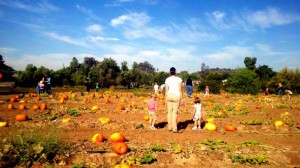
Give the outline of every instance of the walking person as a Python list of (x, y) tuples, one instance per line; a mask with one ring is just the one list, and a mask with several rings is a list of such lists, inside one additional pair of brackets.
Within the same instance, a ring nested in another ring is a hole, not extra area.
[(278, 89), (277, 87), (278, 93), (278, 97), (281, 101), (282, 98), (283, 92), (284, 91), (282, 83), (278, 83)]
[(194, 109), (193, 114), (194, 128), (193, 126), (192, 130), (201, 130), (201, 120), (202, 116), (201, 107), (202, 107), (201, 102), (199, 97), (196, 97), (194, 101), (194, 106), (193, 104)]
[(170, 67), (170, 76), (165, 81), (165, 91), (168, 113), (167, 112), (168, 124), (168, 130), (174, 132), (174, 133), (178, 133), (179, 132), (177, 128), (177, 118), (179, 107), (183, 100), (182, 97), (182, 80), (181, 78), (176, 76), (176, 70), (173, 66), (171, 69)]
[(204, 97), (209, 96), (209, 87), (207, 85), (205, 88), (205, 93)]
[(187, 80), (186, 81), (186, 88), (188, 97), (192, 97), (191, 96), (193, 92), (193, 86), (191, 77), (189, 76)]
[(89, 92), (90, 92), (90, 82), (89, 78), (86, 78), (85, 84), (86, 86), (86, 91)]
[(159, 86), (155, 81), (154, 88), (154, 94), (158, 94), (159, 92)]
[(157, 100), (157, 96), (156, 94), (152, 94), (151, 96), (151, 100), (150, 101), (149, 100), (147, 104), (148, 114), (150, 117), (149, 124), (150, 122), (150, 129), (153, 130), (157, 130), (157, 128), (155, 126), (157, 119), (158, 113), (157, 115), (158, 110), (157, 106), (158, 106)]

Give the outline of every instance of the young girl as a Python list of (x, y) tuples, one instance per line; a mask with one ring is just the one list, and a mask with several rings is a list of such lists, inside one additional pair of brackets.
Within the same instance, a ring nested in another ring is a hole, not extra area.
[(205, 88), (205, 93), (204, 97), (207, 97), (205, 96), (209, 95), (209, 87), (207, 85)]
[(151, 98), (152, 96), (151, 100), (148, 101), (147, 105), (148, 113), (150, 118), (149, 123), (150, 121), (150, 129), (154, 130), (158, 129), (155, 126), (155, 124), (157, 120), (157, 103), (156, 98), (157, 100), (157, 96), (156, 94), (152, 94)]
[(199, 97), (196, 97), (194, 101), (194, 106), (193, 104), (194, 109), (193, 118), (194, 124), (194, 128), (193, 126), (192, 130), (201, 130), (201, 123), (200, 121), (202, 116), (201, 111), (201, 106), (202, 106), (200, 102), (201, 102)]

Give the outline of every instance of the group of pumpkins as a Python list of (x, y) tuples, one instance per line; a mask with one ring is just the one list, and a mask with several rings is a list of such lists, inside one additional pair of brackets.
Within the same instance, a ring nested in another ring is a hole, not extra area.
[[(123, 134), (121, 133), (115, 133), (113, 134), (109, 137), (109, 141), (115, 144), (113, 146), (113, 150), (116, 154), (120, 155), (124, 155), (123, 154), (127, 153), (128, 149), (128, 147), (126, 143), (124, 142), (125, 140), (125, 138)], [(95, 142), (99, 143), (104, 141), (104, 136), (100, 133), (96, 133), (92, 138), (92, 142)]]

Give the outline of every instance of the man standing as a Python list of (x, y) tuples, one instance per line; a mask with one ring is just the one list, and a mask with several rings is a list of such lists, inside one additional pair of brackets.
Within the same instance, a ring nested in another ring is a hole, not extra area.
[(165, 81), (165, 90), (168, 113), (167, 115), (168, 121), (168, 127), (169, 131), (171, 131), (175, 133), (178, 133), (177, 124), (177, 116), (180, 105), (182, 101), (182, 79), (179, 77), (175, 76), (176, 74), (176, 70), (174, 67), (170, 68), (170, 72), (171, 76), (168, 77)]

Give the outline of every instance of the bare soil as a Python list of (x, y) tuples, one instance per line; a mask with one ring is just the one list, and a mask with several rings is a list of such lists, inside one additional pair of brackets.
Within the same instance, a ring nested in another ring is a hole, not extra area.
[[(158, 100), (159, 108), (157, 126), (159, 130), (150, 130), (148, 121), (144, 121), (146, 102), (149, 98), (148, 93), (134, 94), (130, 92), (114, 92), (105, 92), (103, 98), (98, 94), (93, 98), (87, 93), (75, 92), (77, 97), (72, 99), (72, 92), (66, 92), (54, 93), (51, 99), (48, 94), (41, 96), (42, 100), (37, 100), (35, 94), (25, 94), (19, 101), (14, 103), (14, 110), (6, 110), (10, 98), (17, 94), (5, 95), (0, 95), (0, 118), (9, 121), (9, 127), (0, 127), (0, 139), (4, 138), (10, 134), (14, 134), (19, 129), (28, 129), (50, 125), (55, 126), (63, 139), (67, 140), (72, 145), (72, 152), (65, 156), (57, 156), (51, 167), (69, 167), (80, 164), (90, 167), (112, 167), (119, 163), (131, 163), (133, 167), (200, 167), (300, 167), (300, 129), (296, 124), (300, 119), (300, 97), (295, 95), (288, 101), (286, 96), (280, 101), (275, 95), (267, 97), (263, 95), (213, 94), (209, 98), (204, 98), (202, 93), (197, 95), (202, 99), (203, 113), (202, 130), (192, 130), (193, 124), (192, 117), (193, 107), (193, 98), (185, 97), (178, 116), (178, 127), (182, 133), (172, 133), (167, 130), (167, 120), (166, 107), (161, 99)], [(112, 150), (113, 144), (107, 139), (115, 132), (123, 133), (130, 150), (125, 155), (117, 155)], [(259, 161), (256, 165), (245, 159), (241, 164), (238, 160), (230, 159), (230, 156), (241, 156), (245, 158), (265, 157), (266, 162)], [(207, 119), (213, 116), (217, 128), (214, 132), (204, 128)], [(141, 164), (138, 159), (144, 157), (149, 152), (157, 159), (150, 164)], [(95, 133), (101, 133), (106, 139), (101, 143), (93, 143), (91, 139)], [(29, 120), (22, 122), (15, 121), (15, 116), (20, 113), (25, 113), (29, 116)], [(33, 110), (32, 105), (47, 102), (48, 110)], [(249, 125), (241, 124), (251, 120), (262, 121), (262, 125)], [(102, 117), (109, 117), (112, 121), (107, 124), (101, 124), (98, 119)], [(229, 132), (223, 128), (228, 125), (237, 126), (237, 131)], [(159, 152), (150, 150), (150, 147), (162, 146), (164, 150)], [(68, 95), (68, 99), (63, 104), (59, 103), (61, 95)], [(67, 112), (72, 109), (77, 111), (80, 116), (72, 116)], [(18, 110), (18, 105), (25, 102), (27, 108), (23, 110)], [(283, 121), (283, 126), (274, 126), (275, 121)], [(55, 113), (59, 114), (57, 118), (52, 120), (48, 117)], [(41, 167), (48, 164), (35, 163), (33, 167)], [(125, 110), (117, 109), (120, 104), (125, 105)], [(226, 114), (219, 114), (220, 106)], [(70, 118), (69, 122), (63, 123), (62, 119)], [(98, 110), (90, 110), (94, 106), (98, 106)], [(141, 123), (145, 128), (136, 128)], [(241, 111), (235, 110), (237, 106), (241, 107)], [(109, 94), (109, 103), (105, 99)], [(214, 145), (213, 142), (222, 142)], [(212, 142), (212, 144), (205, 143)]]

